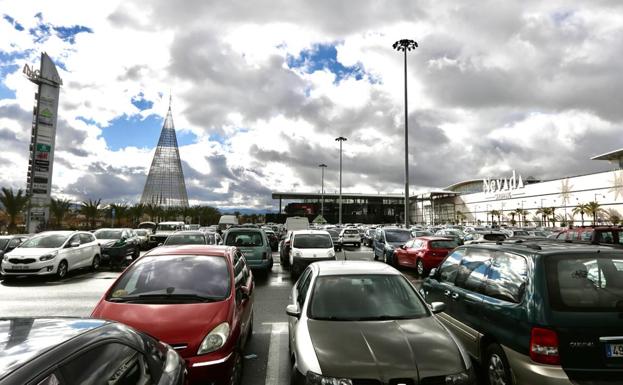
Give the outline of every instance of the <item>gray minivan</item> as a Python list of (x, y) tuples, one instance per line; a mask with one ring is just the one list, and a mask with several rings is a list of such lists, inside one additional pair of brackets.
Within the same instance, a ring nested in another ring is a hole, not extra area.
[(244, 255), (248, 266), (254, 269), (260, 269), (267, 272), (272, 270), (273, 262), (271, 247), (265, 232), (258, 228), (231, 227), (224, 233), (223, 237), (225, 245), (238, 247)]

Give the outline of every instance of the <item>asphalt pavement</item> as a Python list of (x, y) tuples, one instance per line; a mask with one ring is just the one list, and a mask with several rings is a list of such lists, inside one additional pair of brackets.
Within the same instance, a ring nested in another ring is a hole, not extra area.
[[(272, 253), (275, 264), (270, 274), (255, 273), (256, 285), (254, 311), (254, 333), (245, 350), (243, 385), (276, 385), (289, 384), (291, 366), (288, 355), (288, 340), (287, 319), (285, 309), (293, 282), (288, 271), (283, 270), (279, 264), (279, 253)], [(33, 316), (76, 316), (87, 317), (101, 297), (120, 273), (105, 270), (97, 272), (81, 271), (71, 272), (65, 280), (59, 281), (39, 277), (35, 278), (19, 279), (8, 283), (0, 282), (0, 317)], [(337, 253), (337, 260), (373, 260), (372, 250), (364, 245), (359, 248), (345, 247), (344, 251)], [(418, 286), (420, 282), (410, 272), (402, 272)]]

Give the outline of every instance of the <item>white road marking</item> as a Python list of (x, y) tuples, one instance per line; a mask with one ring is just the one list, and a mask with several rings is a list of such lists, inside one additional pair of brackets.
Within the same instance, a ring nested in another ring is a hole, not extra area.
[(275, 323), (263, 323), (266, 324), (271, 325), (271, 334), (268, 352), (268, 358), (265, 385), (281, 385), (280, 376), (280, 355), (283, 350), (282, 345), (283, 335), (288, 333), (288, 322), (277, 322)]

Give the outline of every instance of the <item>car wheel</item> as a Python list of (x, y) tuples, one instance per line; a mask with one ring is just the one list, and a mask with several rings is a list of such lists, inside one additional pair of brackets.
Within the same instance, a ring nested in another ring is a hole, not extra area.
[(254, 314), (252, 311), (250, 318), (250, 324), (248, 328), (247, 335), (245, 343), (246, 344), (252, 339), (253, 335), (253, 322)]
[(492, 344), (487, 347), (486, 354), (485, 368), (486, 374), (486, 380), (489, 385), (512, 385), (512, 379), (509, 364), (501, 347), (497, 344)]
[(63, 260), (63, 261), (60, 262), (57, 268), (56, 277), (56, 278), (60, 280), (64, 278), (67, 274), (68, 268), (67, 262)]
[(100, 265), (100, 259), (99, 255), (95, 255), (93, 258), (91, 266), (91, 271), (95, 272), (96, 271), (99, 269)]
[(298, 370), (295, 363), (292, 366), (290, 380), (290, 385), (303, 385), (304, 383), (304, 377)]
[(267, 270), (269, 271), (267, 272), (271, 272), (273, 267), (273, 261), (272, 257), (271, 257), (268, 268)]
[(234, 352), (234, 361), (230, 378), (229, 385), (239, 385), (241, 384), (243, 369), (243, 360), (242, 355), (240, 349), (237, 348)]
[(354, 247), (359, 248), (360, 247), (360, 243), (358, 243), (354, 245), (356, 246)]
[(136, 260), (140, 255), (140, 249), (137, 247), (134, 252), (132, 256), (132, 260)]
[(420, 277), (424, 277), (426, 274), (426, 269), (425, 269), (423, 261), (420, 259), (419, 258), (416, 262), (416, 271), (418, 276)]

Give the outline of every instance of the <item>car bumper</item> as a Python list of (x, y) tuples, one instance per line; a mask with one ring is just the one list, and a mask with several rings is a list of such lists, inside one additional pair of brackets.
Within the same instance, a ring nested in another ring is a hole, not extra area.
[(323, 261), (332, 261), (336, 260), (335, 255), (334, 257), (312, 258), (294, 258), (293, 261), (294, 264), (302, 269), (311, 264), (311, 263)]
[(260, 260), (256, 259), (256, 260), (251, 259), (247, 259), (246, 261), (248, 266), (253, 269), (267, 269), (270, 267), (271, 263), (271, 259), (264, 259)]
[(53, 261), (46, 261), (44, 262), (35, 262), (28, 264), (13, 264), (9, 262), (2, 262), (1, 271), (3, 275), (8, 276), (31, 275), (44, 275), (55, 274), (57, 269), (57, 263)]
[(532, 361), (529, 356), (520, 353), (506, 347), (502, 346), (511, 368), (517, 385), (532, 385), (536, 384), (543, 385), (570, 385), (574, 384), (565, 373), (561, 366), (547, 365), (539, 364)]
[(188, 374), (187, 378), (189, 384), (203, 384), (210, 385), (214, 384), (223, 385), (228, 384), (234, 364), (234, 352), (224, 352), (222, 353), (211, 353), (206, 355), (190, 357), (184, 359), (186, 363)]
[(349, 239), (342, 239), (340, 242), (341, 245), (347, 244), (354, 245), (361, 243), (361, 239), (360, 238), (354, 239), (356, 238), (351, 238)]

